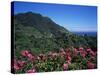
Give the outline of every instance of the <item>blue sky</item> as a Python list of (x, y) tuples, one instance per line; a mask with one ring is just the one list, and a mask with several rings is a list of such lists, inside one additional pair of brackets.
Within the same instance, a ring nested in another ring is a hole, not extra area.
[(35, 13), (39, 13), (44, 16), (46, 16), (50, 18), (56, 23), (64, 27), (70, 31), (80, 31), (84, 32), (82, 31), (86, 32), (88, 31), (90, 32), (97, 31), (97, 7), (95, 6), (85, 6), (75, 5), (71, 5), (55, 4), (40, 3), (22, 2), (14, 2), (14, 14), (16, 14), (26, 12), (31, 11)]

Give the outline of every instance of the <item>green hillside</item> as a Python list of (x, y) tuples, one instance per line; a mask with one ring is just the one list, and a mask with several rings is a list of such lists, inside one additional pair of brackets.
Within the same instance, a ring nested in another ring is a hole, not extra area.
[(40, 14), (35, 13), (31, 12), (26, 12), (28, 13), (20, 13), (13, 16), (12, 17), (14, 20), (14, 29), (15, 33), (14, 31), (15, 39), (14, 44), (15, 48), (14, 51), (15, 49), (15, 54), (18, 58), (19, 56), (19, 52), (24, 49), (27, 49), (33, 52), (34, 54), (45, 53), (49, 51), (58, 51), (60, 48), (73, 47), (71, 46), (76, 47), (81, 47), (79, 46), (86, 47), (84, 48), (90, 47), (94, 50), (96, 50), (97, 46), (97, 42), (96, 37), (84, 36), (79, 36), (75, 34), (74, 34), (63, 27), (55, 23), (54, 21), (47, 17), (45, 17)]

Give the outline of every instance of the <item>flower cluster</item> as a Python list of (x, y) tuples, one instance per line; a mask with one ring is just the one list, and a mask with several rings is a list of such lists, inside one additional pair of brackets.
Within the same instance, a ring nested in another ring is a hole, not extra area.
[(23, 69), (21, 68), (25, 65), (25, 61), (19, 60), (14, 59), (12, 64), (12, 68), (16, 70), (18, 70)]
[(21, 53), (21, 54), (23, 57), (27, 57), (29, 59), (27, 60), (34, 61), (35, 57), (27, 50), (23, 50)]
[(22, 73), (26, 72), (27, 73), (42, 72), (59, 71), (74, 70), (83, 69), (92, 69), (96, 68), (97, 62), (96, 55), (97, 57), (96, 50), (95, 52), (90, 48), (85, 48), (81, 47), (77, 48), (72, 47), (70, 48), (61, 48), (57, 51), (59, 52), (54, 52), (50, 51), (45, 54), (41, 53), (41, 54), (36, 55), (28, 50), (22, 50), (20, 53), (20, 59), (15, 58), (13, 61), (12, 65), (12, 69), (17, 73)]

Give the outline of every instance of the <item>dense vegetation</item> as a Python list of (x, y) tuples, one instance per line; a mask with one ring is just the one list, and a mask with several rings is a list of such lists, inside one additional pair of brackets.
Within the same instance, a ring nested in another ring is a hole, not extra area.
[(43, 72), (58, 71), (74, 70), (90, 69), (94, 69), (97, 68), (96, 59), (97, 61), (96, 57), (97, 59), (96, 55), (97, 56), (96, 52), (95, 52), (90, 48), (85, 49), (85, 48), (82, 47), (78, 48), (70, 47), (72, 48), (63, 48), (59, 49), (59, 51), (58, 52), (50, 51), (49, 52), (44, 54), (42, 53), (43, 54), (34, 55), (34, 53), (33, 53), (28, 50), (23, 50), (20, 52), (20, 56), (19, 60), (18, 58), (15, 58), (11, 61), (13, 61), (12, 67), (12, 70), (14, 70), (14, 73), (28, 73)]
[[(43, 54), (45, 54), (51, 51), (54, 52), (59, 52), (59, 49), (64, 48), (62, 49), (70, 48), (75, 47), (73, 48), (78, 48), (83, 47), (84, 49), (84, 50), (88, 48), (91, 48), (93, 52), (96, 52), (97, 50), (97, 37), (95, 36), (89, 36), (85, 35), (83, 36), (79, 36), (75, 34), (72, 33), (63, 27), (57, 24), (50, 19), (51, 18), (45, 17), (40, 14), (29, 12), (25, 13), (22, 13), (14, 15), (12, 15), (12, 17), (14, 21), (14, 33), (15, 37), (13, 38), (15, 38), (14, 45), (15, 48), (14, 49), (15, 54), (14, 58), (19, 59), (25, 59), (21, 57), (20, 52), (23, 50), (27, 50), (33, 54), (34, 56), (38, 55), (42, 53)], [(59, 61), (63, 62), (64, 64), (65, 60), (64, 59), (64, 63), (59, 57)], [(50, 64), (50, 63), (48, 60), (46, 63)], [(95, 66), (96, 64), (96, 59), (94, 60), (95, 62)], [(78, 57), (79, 60), (82, 57)], [(86, 65), (84, 69), (88, 68), (86, 67)], [(40, 69), (44, 71), (46, 70), (42, 69)], [(16, 70), (16, 73), (19, 73), (19, 71), (17, 72)], [(59, 69), (59, 70), (63, 70), (61, 69), (63, 68)], [(42, 72), (40, 71), (38, 70), (38, 72)], [(86, 59), (85, 63), (87, 61)], [(60, 64), (59, 64), (60, 66), (62, 65)], [(57, 70), (52, 70), (55, 71)], [(28, 60), (27, 62), (29, 62)], [(75, 64), (77, 64), (76, 62)], [(32, 65), (31, 63), (30, 65)], [(81, 67), (80, 69), (82, 69)], [(48, 71), (50, 71), (49, 69)], [(58, 59), (57, 60), (58, 62)]]

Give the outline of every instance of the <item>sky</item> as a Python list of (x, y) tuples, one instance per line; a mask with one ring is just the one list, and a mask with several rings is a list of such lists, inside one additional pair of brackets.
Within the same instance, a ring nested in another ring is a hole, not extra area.
[(44, 16), (46, 16), (50, 18), (56, 23), (64, 27), (70, 31), (75, 32), (96, 32), (97, 30), (97, 7), (95, 6), (84, 6), (76, 5), (60, 4), (54, 4), (42, 3), (26, 2), (14, 2), (14, 14), (29, 12), (39, 13)]

